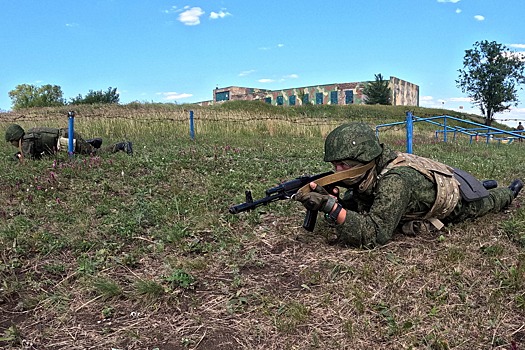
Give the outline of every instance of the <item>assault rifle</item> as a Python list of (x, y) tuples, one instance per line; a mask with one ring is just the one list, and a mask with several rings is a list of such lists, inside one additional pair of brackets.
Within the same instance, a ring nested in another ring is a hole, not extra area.
[[(258, 207), (275, 201), (289, 199), (302, 187), (323, 177), (333, 174), (333, 171), (322, 173), (310, 176), (306, 175), (295, 178), (295, 179), (284, 182), (277, 186), (266, 190), (266, 197), (254, 201), (250, 190), (245, 190), (246, 202), (230, 207), (228, 211), (232, 214), (238, 214), (238, 213), (252, 210)], [(308, 210), (303, 223), (303, 228), (311, 232), (315, 227), (318, 212), (316, 211)]]

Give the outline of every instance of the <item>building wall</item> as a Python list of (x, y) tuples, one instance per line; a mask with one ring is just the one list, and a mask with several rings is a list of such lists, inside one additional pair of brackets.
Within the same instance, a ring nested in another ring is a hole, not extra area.
[[(223, 88), (216, 88), (213, 92), (213, 101), (206, 101), (199, 103), (202, 105), (209, 105), (215, 103), (219, 103), (230, 100), (261, 100), (274, 105), (281, 105), (285, 106), (294, 105), (304, 105), (303, 98), (307, 94), (309, 104), (364, 104), (362, 90), (367, 82), (353, 82), (351, 83), (340, 83), (311, 86), (277, 90), (270, 90), (254, 88), (232, 86)], [(419, 106), (419, 86), (395, 77), (390, 77), (389, 83), (392, 93), (392, 105), (396, 105)]]
[[(359, 83), (339, 83), (337, 84), (332, 84), (312, 86), (270, 91), (268, 91), (264, 97), (264, 99), (271, 98), (271, 103), (274, 104), (290, 105), (291, 98), (295, 96), (296, 105), (304, 105), (303, 99), (305, 95), (308, 95), (308, 103), (313, 104), (345, 104), (362, 103), (362, 92), (363, 84)], [(352, 99), (348, 103), (346, 102), (347, 91), (351, 91)], [(332, 92), (337, 94), (336, 98), (333, 98)]]
[(263, 89), (251, 88), (243, 87), (232, 86), (224, 88), (216, 88), (213, 92), (213, 101), (222, 102), (217, 100), (217, 96), (221, 96), (221, 94), (229, 93), (229, 100), (251, 100), (258, 99), (257, 96), (266, 94), (268, 90)]
[(414, 84), (395, 77), (390, 77), (390, 82), (389, 86), (392, 92), (392, 99), (391, 101), (392, 105), (400, 105), (415, 106), (419, 106), (419, 86)]

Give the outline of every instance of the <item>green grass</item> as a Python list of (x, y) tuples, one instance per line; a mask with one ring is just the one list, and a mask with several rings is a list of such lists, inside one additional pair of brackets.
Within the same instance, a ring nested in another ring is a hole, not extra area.
[[(297, 176), (331, 170), (322, 162), (324, 137), (332, 128), (347, 120), (364, 120), (372, 125), (403, 120), (407, 107), (363, 106), (309, 106), (302, 108), (283, 108), (257, 103), (230, 103), (212, 107), (142, 104), (112, 107), (84, 106), (77, 108), (76, 129), (85, 137), (104, 137), (104, 145), (127, 139), (134, 141), (134, 157), (121, 153), (96, 157), (59, 155), (55, 158), (18, 164), (8, 159), (17, 150), (3, 142), (0, 150), (0, 346), (14, 349), (30, 343), (39, 348), (86, 346), (138, 349), (187, 347), (191, 348), (266, 349), (324, 348), (467, 349), (510, 348), (511, 343), (524, 344), (525, 216), (520, 197), (506, 213), (491, 214), (478, 220), (449, 227), (439, 235), (411, 237), (399, 235), (388, 245), (368, 252), (331, 244), (329, 228), (320, 219), (313, 235), (301, 229), (304, 210), (292, 201), (277, 202), (249, 213), (230, 215), (227, 208), (244, 201), (244, 190), (251, 189), (255, 198), (263, 197), (265, 189)], [(503, 187), (525, 173), (522, 144), (470, 144), (466, 138), (446, 143), (432, 139), (434, 127), (417, 123), (414, 152), (466, 170), (483, 179), (497, 179)], [(67, 127), (67, 110), (45, 109), (0, 115), (1, 130), (15, 120), (25, 128), (38, 125)], [(380, 132), (381, 140), (399, 151), (405, 151), (404, 129), (396, 127)], [(189, 139), (188, 109), (195, 111), (196, 140)], [(443, 114), (443, 110), (412, 109), (417, 116)]]

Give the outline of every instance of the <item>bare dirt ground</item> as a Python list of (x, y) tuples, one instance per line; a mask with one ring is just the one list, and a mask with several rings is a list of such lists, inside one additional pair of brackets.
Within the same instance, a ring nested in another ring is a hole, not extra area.
[[(218, 254), (199, 257), (210, 264), (197, 278), (198, 282), (193, 290), (183, 290), (146, 301), (142, 298), (125, 297), (114, 300), (105, 300), (86, 294), (57, 295), (55, 306), (49, 298), (45, 302), (25, 312), (15, 296), (0, 301), (0, 334), (7, 334), (10, 326), (16, 323), (20, 342), (2, 342), (4, 348), (42, 349), (495, 349), (520, 349), (525, 347), (525, 318), (519, 297), (524, 291), (512, 289), (508, 266), (517, 266), (522, 251), (498, 230), (498, 221), (509, 213), (488, 215), (474, 223), (466, 223), (445, 231), (442, 236), (407, 237), (399, 234), (393, 242), (372, 251), (351, 249), (334, 244), (321, 235), (305, 233), (302, 228), (290, 225), (294, 220), (264, 214), (262, 224), (252, 227), (255, 238), (244, 241), (242, 248), (228, 256)], [(148, 259), (132, 270), (126, 267), (105, 272), (123, 283), (135, 276), (145, 279), (154, 278), (161, 260)], [(486, 252), (495, 247), (514, 251), (514, 256), (506, 253), (503, 261)], [(73, 273), (66, 274), (53, 286), (81, 283)], [(19, 271), (20, 275), (44, 273), (35, 265), (33, 271)], [(100, 311), (110, 304), (112, 311), (106, 319)], [(517, 287), (523, 286), (523, 280), (515, 282)], [(166, 254), (181, 254), (174, 250)], [(60, 297), (69, 302), (61, 304)]]

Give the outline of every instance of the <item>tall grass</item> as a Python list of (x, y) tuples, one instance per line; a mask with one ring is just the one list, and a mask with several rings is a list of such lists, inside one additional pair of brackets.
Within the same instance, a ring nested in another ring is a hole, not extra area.
[[(8, 159), (17, 149), (3, 142), (0, 151), (0, 346), (11, 348), (29, 347), (44, 348), (190, 348), (217, 349), (350, 348), (435, 349), (509, 348), (524, 341), (524, 245), (525, 219), (519, 198), (508, 211), (447, 228), (437, 236), (397, 237), (392, 243), (369, 252), (331, 244), (331, 230), (320, 219), (313, 235), (300, 229), (304, 212), (294, 201), (282, 201), (249, 213), (230, 215), (227, 207), (245, 201), (244, 190), (252, 189), (254, 197), (264, 196), (264, 190), (296, 176), (330, 170), (330, 166), (322, 162), (324, 137), (333, 127), (350, 120), (362, 120), (372, 124), (404, 120), (404, 109), (370, 106), (283, 108), (252, 103), (235, 103), (210, 107), (144, 104), (113, 107), (91, 106), (78, 108), (74, 126), (85, 138), (103, 137), (105, 144), (129, 138), (136, 145), (134, 157), (121, 153), (99, 157), (58, 155), (47, 159), (19, 164)], [(525, 173), (521, 144), (471, 144), (465, 139), (444, 143), (433, 138), (433, 126), (417, 124), (414, 152), (462, 168), (483, 179), (494, 178), (503, 186)], [(16, 121), (26, 128), (38, 125), (67, 127), (67, 109), (47, 109), (0, 115), (0, 129)], [(402, 152), (406, 149), (404, 128), (394, 127), (380, 132), (381, 141)], [(189, 136), (189, 109), (194, 111), (196, 135), (192, 141)], [(422, 108), (416, 114), (433, 113)]]

